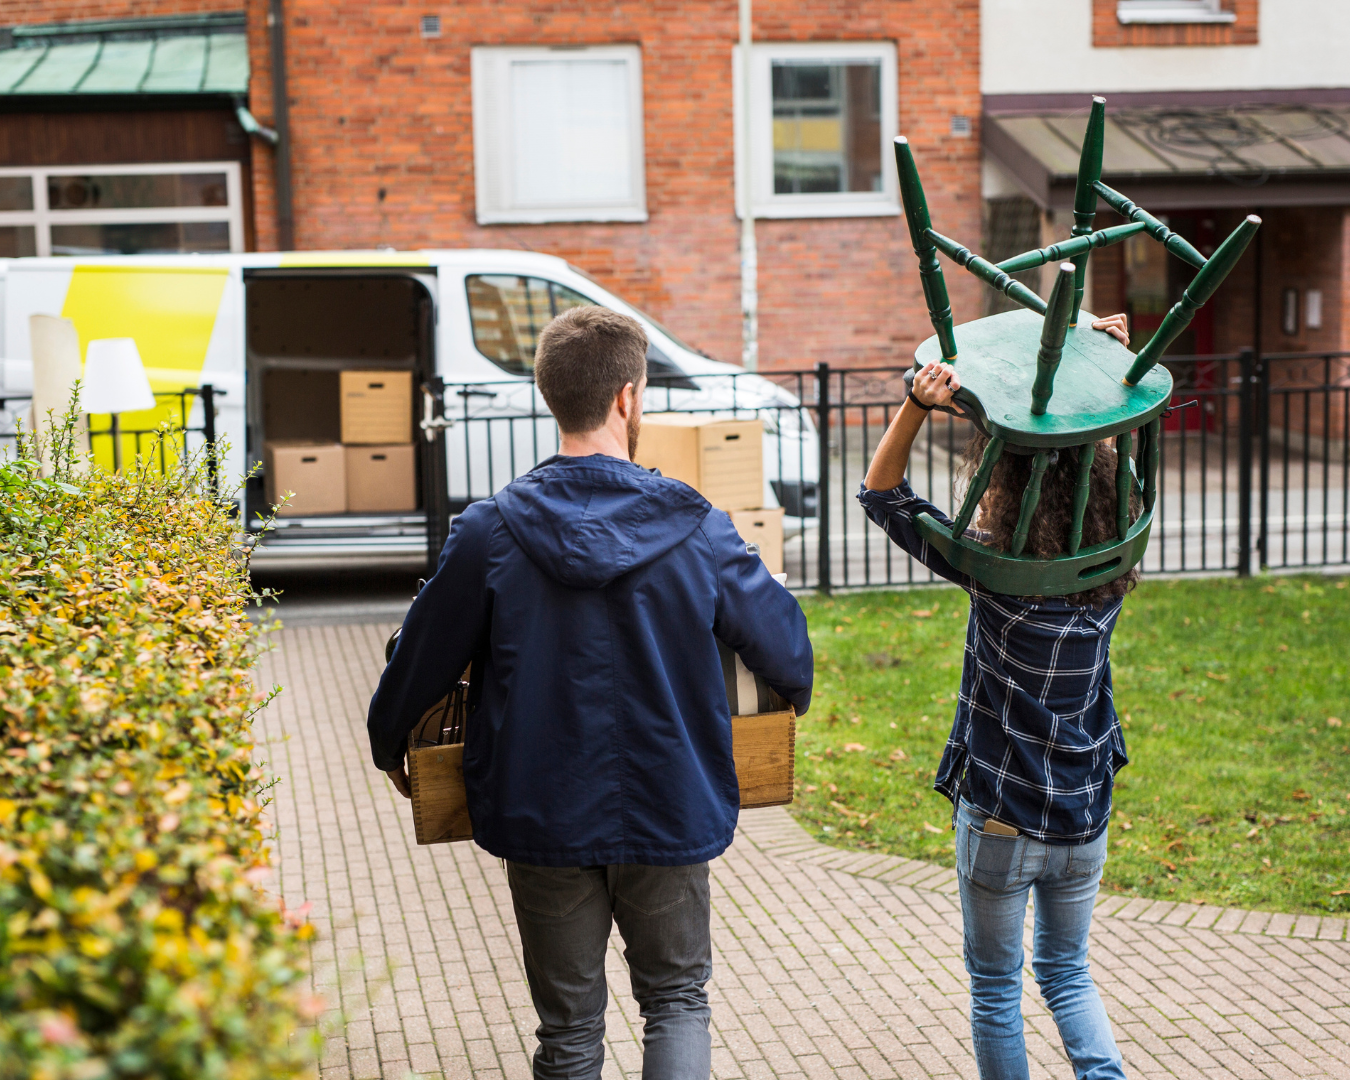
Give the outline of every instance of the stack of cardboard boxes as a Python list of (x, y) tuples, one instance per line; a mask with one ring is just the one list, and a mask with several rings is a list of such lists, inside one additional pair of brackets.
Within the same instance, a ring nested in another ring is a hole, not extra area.
[(278, 438), (264, 443), (264, 469), (267, 501), (273, 505), (286, 490), (295, 495), (280, 513), (290, 516), (314, 516), (347, 513), (385, 513), (414, 511), (417, 507), (416, 472), (412, 434), (412, 373), (408, 371), (341, 371), (338, 375), (340, 442)]
[(783, 573), (783, 508), (762, 508), (764, 493), (763, 456), (763, 425), (761, 419), (731, 420), (691, 414), (659, 413), (643, 415), (636, 462), (647, 468), (658, 468), (663, 475), (685, 482), (700, 492), (713, 506), (728, 512), (737, 530), (747, 542), (757, 544), (770, 573)]

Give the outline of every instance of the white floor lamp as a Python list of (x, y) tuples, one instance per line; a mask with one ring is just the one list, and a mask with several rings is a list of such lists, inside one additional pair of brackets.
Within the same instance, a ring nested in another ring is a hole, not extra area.
[(121, 457), (119, 413), (152, 409), (156, 403), (135, 340), (130, 338), (94, 339), (88, 343), (80, 404), (87, 414), (110, 414), (113, 445), (114, 471), (121, 472)]

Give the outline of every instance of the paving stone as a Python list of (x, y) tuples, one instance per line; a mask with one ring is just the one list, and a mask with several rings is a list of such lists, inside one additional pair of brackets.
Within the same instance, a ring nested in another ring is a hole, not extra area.
[[(259, 683), (287, 688), (256, 721), (260, 757), (282, 778), (271, 811), (280, 834), (273, 885), (290, 908), (313, 901), (313, 988), (328, 1001), (319, 1080), (402, 1080), (410, 1074), (461, 1080), (529, 1080), (536, 1018), (530, 1003), (502, 864), (471, 844), (416, 846), (408, 805), (369, 761), (364, 711), (382, 666), (382, 647), (393, 626), (358, 623), (282, 630), (260, 664)], [(917, 861), (830, 849), (813, 841), (782, 808), (743, 812), (735, 843), (713, 866), (713, 1076), (721, 1080), (974, 1078), (955, 871)], [(1094, 973), (1131, 1077), (1350, 1079), (1350, 954), (1345, 919), (1301, 917), (1103, 895), (1094, 914), (1091, 954)], [(609, 950), (605, 1080), (641, 1077), (641, 1027), (616, 932)], [(1037, 1080), (1072, 1080), (1056, 1027), (1028, 974), (1024, 1000), (1030, 1073)]]

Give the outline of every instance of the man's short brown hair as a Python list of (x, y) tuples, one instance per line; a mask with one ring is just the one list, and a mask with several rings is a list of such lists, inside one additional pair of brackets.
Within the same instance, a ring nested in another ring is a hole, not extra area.
[(639, 388), (646, 373), (647, 336), (638, 321), (600, 306), (573, 307), (552, 320), (539, 335), (534, 364), (535, 383), (563, 433), (580, 434), (596, 430), (604, 425), (616, 396), (629, 382)]

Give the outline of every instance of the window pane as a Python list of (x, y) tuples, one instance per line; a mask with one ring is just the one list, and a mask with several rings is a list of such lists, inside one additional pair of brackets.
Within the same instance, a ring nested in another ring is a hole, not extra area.
[(20, 211), (33, 209), (33, 179), (27, 176), (0, 176), (0, 211)]
[(85, 225), (52, 225), (51, 230), (52, 253), (56, 255), (147, 254), (183, 252), (224, 252), (230, 250), (228, 223), (221, 222), (194, 222)]
[(625, 60), (580, 60), (516, 61), (510, 67), (512, 176), (514, 203), (518, 206), (582, 206), (633, 202), (628, 73)]
[(5, 226), (0, 228), (0, 257), (6, 258), (32, 256), (36, 254), (35, 231), (34, 226)]
[(51, 210), (174, 207), (222, 207), (228, 204), (226, 173), (184, 173), (180, 174), (121, 175), (97, 174), (70, 176), (50, 176), (48, 180), (48, 201)]
[(594, 303), (577, 292), (541, 279), (503, 275), (475, 275), (467, 278), (467, 284), (472, 330), (476, 346), (483, 355), (513, 374), (531, 374), (538, 334), (554, 316), (573, 307), (589, 305)]
[(880, 109), (880, 61), (829, 64), (776, 60), (772, 65), (774, 184), (775, 194), (862, 192), (882, 191)]

